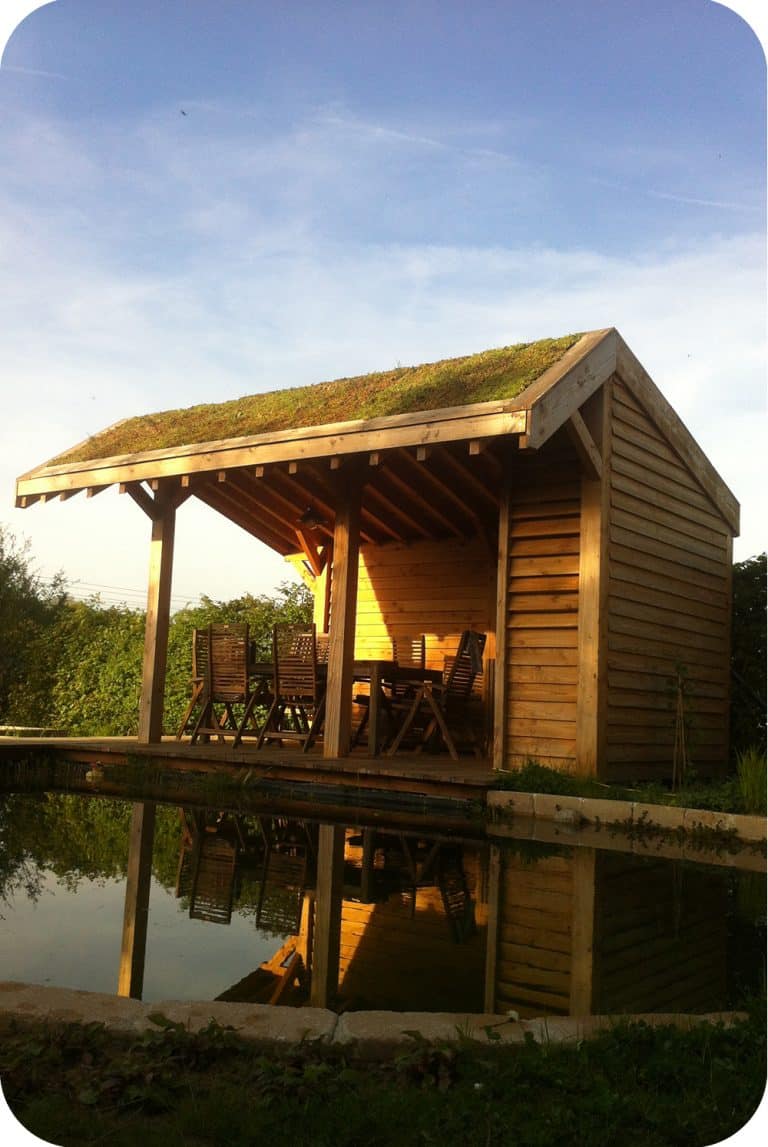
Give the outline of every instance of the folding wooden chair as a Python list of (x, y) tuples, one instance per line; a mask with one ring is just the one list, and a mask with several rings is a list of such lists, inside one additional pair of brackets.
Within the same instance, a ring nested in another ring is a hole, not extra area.
[(261, 749), (265, 741), (292, 741), (301, 744), (305, 752), (313, 745), (324, 720), (326, 675), (324, 667), (318, 663), (315, 624), (294, 625), (276, 624), (273, 632), (274, 698), (256, 746)]
[(415, 748), (420, 752), (438, 731), (452, 758), (457, 760), (459, 756), (450, 725), (457, 729), (460, 722), (474, 748), (475, 753), (479, 755), (476, 738), (467, 717), (467, 710), (476, 677), (483, 672), (482, 655), (486, 639), (486, 635), (470, 631), (463, 631), (455, 656), (445, 659), (443, 681), (439, 683), (424, 681), (417, 685), (411, 704), (404, 721), (388, 751), (390, 756), (396, 753), (406, 735), (420, 718), (424, 720), (424, 726)]
[(251, 697), (249, 681), (249, 629), (247, 623), (231, 624), (210, 624), (207, 628), (207, 654), (201, 666), (202, 651), (206, 644), (202, 640), (196, 650), (196, 670), (201, 670), (202, 686), (200, 694), (201, 712), (192, 730), (191, 744), (199, 739), (215, 736), (223, 743), (227, 731), (237, 738), (243, 723), (237, 719), (233, 706), (242, 704), (248, 708)]
[[(394, 708), (402, 707), (407, 698), (412, 698), (416, 688), (422, 681), (418, 673), (426, 667), (426, 640), (423, 634), (416, 637), (391, 637), (392, 658), (397, 664), (398, 672), (392, 681), (385, 681), (383, 700), (384, 706), (392, 724)], [(370, 714), (370, 699), (368, 694), (362, 693), (354, 696), (354, 703), (363, 709), (362, 716), (354, 733), (351, 744), (353, 748), (357, 746), (367, 728)], [(413, 671), (413, 677), (404, 677), (403, 672)]]

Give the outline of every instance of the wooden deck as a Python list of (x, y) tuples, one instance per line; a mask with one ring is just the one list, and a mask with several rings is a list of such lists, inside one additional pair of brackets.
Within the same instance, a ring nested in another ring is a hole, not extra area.
[(349, 789), (389, 791), (485, 802), (486, 791), (494, 785), (497, 777), (488, 760), (468, 756), (454, 762), (448, 755), (419, 754), (372, 758), (356, 752), (344, 758), (324, 758), (321, 747), (305, 754), (295, 749), (265, 748), (259, 751), (246, 743), (234, 750), (229, 743), (192, 744), (169, 737), (152, 745), (141, 744), (133, 737), (0, 737), (0, 763), (45, 758), (49, 760), (87, 763), (91, 765), (134, 766), (143, 762), (171, 771), (209, 773), (249, 774), (254, 783), (260, 778), (270, 781)]

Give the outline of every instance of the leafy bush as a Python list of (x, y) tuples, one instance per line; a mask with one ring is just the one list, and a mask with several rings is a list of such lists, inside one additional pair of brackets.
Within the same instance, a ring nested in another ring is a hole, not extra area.
[(731, 675), (732, 679), (731, 700), (731, 746), (735, 754), (755, 746), (765, 754), (766, 745), (766, 552), (734, 565), (733, 573), (732, 640)]

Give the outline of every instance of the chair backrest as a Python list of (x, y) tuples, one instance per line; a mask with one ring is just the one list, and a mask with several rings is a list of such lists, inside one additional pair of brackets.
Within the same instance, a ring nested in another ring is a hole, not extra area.
[(330, 636), (328, 633), (320, 633), (316, 635), (316, 655), (318, 664), (327, 665), (329, 656)]
[(248, 688), (249, 628), (247, 623), (235, 623), (233, 624), (209, 624), (208, 629), (208, 669), (205, 675), (213, 700), (224, 701), (244, 700), (247, 696)]
[(482, 657), (487, 635), (473, 631), (464, 631), (461, 635), (455, 656), (445, 658), (444, 679), (445, 693), (449, 699), (464, 699), (470, 696), (477, 676), (483, 673)]
[(317, 655), (316, 628), (314, 623), (302, 624), (287, 624), (277, 623), (273, 631), (273, 647), (275, 690), (276, 696), (310, 699), (315, 699), (317, 695)]
[(201, 678), (207, 681), (209, 674), (209, 626), (202, 628), (194, 628), (192, 639), (192, 678)]
[(393, 659), (399, 666), (424, 669), (426, 664), (426, 645), (425, 638), (423, 634), (417, 637), (395, 637), (391, 638)]

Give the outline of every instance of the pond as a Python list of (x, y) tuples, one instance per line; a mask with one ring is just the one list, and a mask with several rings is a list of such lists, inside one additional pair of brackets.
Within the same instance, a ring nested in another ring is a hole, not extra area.
[(291, 801), (207, 798), (189, 787), (181, 800), (141, 800), (141, 792), (86, 783), (83, 772), (76, 783), (63, 788), (0, 792), (0, 979), (135, 995), (147, 1001), (213, 999), (294, 1004), (320, 1003), (341, 1010), (368, 1009), (517, 1013), (521, 1018), (566, 1014), (707, 1011), (739, 1007), (750, 994), (764, 990), (765, 884), (759, 859), (743, 871), (733, 857), (720, 864), (663, 859), (652, 851), (640, 856), (613, 838), (607, 849), (515, 838), (514, 827), (501, 836), (477, 819), (376, 810), (301, 808)]

